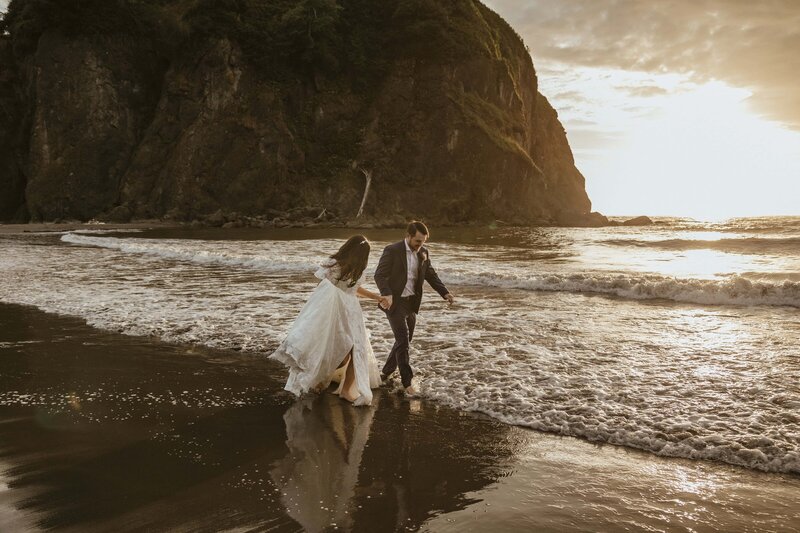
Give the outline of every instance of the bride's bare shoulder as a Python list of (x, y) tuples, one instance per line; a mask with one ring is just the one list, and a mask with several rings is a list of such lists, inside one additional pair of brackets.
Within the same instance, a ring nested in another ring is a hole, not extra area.
[(321, 263), (314, 275), (319, 279), (335, 279), (339, 268), (337, 262), (333, 259), (327, 259)]

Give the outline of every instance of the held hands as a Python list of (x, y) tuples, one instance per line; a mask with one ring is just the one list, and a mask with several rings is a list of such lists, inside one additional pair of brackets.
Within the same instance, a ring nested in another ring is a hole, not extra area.
[[(387, 310), (392, 306), (393, 301), (393, 297), (390, 295), (386, 296), (380, 296), (378, 300), (379, 305), (382, 309)], [(451, 307), (454, 304), (455, 300), (453, 293), (448, 293), (443, 297), (448, 303)]]

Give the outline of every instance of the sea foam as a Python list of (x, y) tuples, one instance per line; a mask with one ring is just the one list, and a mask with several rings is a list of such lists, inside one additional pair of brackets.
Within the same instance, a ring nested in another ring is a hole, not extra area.
[[(483, 264), (471, 269), (470, 265), (454, 256), (450, 262), (457, 261), (460, 268), (441, 277), (452, 285), (470, 285), (538, 291), (556, 291), (604, 294), (634, 300), (660, 299), (708, 305), (779, 306), (800, 307), (800, 282), (788, 280), (754, 280), (738, 275), (715, 279), (692, 279), (643, 274), (591, 272), (587, 273), (531, 272), (541, 270), (537, 265), (529, 265), (527, 269), (518, 269), (512, 274), (510, 268), (488, 269)], [(229, 251), (210, 241), (191, 242), (176, 240), (142, 239), (126, 239), (111, 237), (96, 237), (69, 233), (60, 238), (67, 243), (105, 248), (127, 253), (141, 254), (157, 258), (202, 264), (254, 269), (265, 272), (302, 272), (313, 268), (315, 264), (302, 255), (310, 247), (308, 243), (293, 251), (284, 248), (255, 250), (244, 254), (242, 250)], [(440, 260), (447, 264), (448, 260), (446, 251)], [(317, 247), (325, 249), (321, 242)]]
[(655, 275), (596, 273), (574, 273), (566, 274), (560, 273), (540, 274), (527, 277), (491, 274), (472, 275), (468, 274), (444, 275), (445, 280), (454, 284), (476, 285), (539, 291), (556, 291), (605, 294), (635, 300), (663, 299), (671, 301), (709, 305), (733, 305), (754, 306), (759, 305), (800, 307), (800, 281), (755, 281), (736, 275), (721, 279), (685, 279)]
[(189, 244), (185, 241), (161, 239), (129, 239), (110, 237), (96, 237), (73, 233), (68, 233), (60, 237), (62, 241), (73, 244), (105, 248), (126, 253), (141, 254), (163, 259), (192, 262), (198, 264), (227, 266), (256, 269), (262, 271), (278, 272), (283, 271), (307, 271), (315, 265), (303, 259), (294, 261), (275, 259), (276, 254), (265, 250), (261, 253), (241, 254), (215, 250), (214, 242), (202, 241), (198, 244), (204, 248)]

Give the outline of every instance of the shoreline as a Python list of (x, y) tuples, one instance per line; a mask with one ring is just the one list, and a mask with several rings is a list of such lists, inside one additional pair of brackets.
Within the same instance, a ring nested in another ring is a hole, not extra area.
[(175, 229), (183, 227), (181, 224), (156, 220), (144, 220), (135, 222), (121, 223), (105, 223), (71, 222), (57, 223), (53, 222), (31, 223), (0, 223), (0, 235), (9, 234), (44, 233), (51, 232), (55, 233), (82, 230), (118, 230), (120, 231), (131, 230), (164, 229)]
[[(301, 228), (348, 229), (404, 229), (409, 221), (402, 217), (394, 217), (387, 219), (365, 217), (361, 220), (346, 218), (326, 219), (322, 220), (309, 217), (293, 218), (289, 215), (285, 218), (278, 217), (274, 218), (248, 217), (239, 215), (229, 216), (219, 213), (201, 219), (183, 220), (145, 219), (125, 222), (81, 221), (57, 222), (0, 223), (0, 234), (9, 234), (39, 232), (57, 232), (96, 229), (114, 230), (145, 229), (210, 229), (214, 228), (233, 229), (297, 229)], [(648, 216), (627, 217), (623, 216), (606, 217), (598, 212), (583, 216), (576, 216), (567, 223), (551, 220), (525, 221), (517, 220), (513, 221), (493, 220), (466, 223), (440, 222), (430, 223), (441, 228), (464, 227), (544, 227), (589, 228), (627, 226), (647, 226), (655, 224)]]
[(87, 531), (144, 528), (302, 527), (308, 530), (332, 528), (370, 531), (404, 529), (431, 531), (492, 530), (611, 530), (627, 528), (730, 530), (747, 528), (794, 531), (800, 522), (800, 477), (763, 473), (717, 463), (666, 458), (623, 447), (603, 445), (507, 425), (480, 414), (461, 412), (424, 400), (406, 398), (379, 388), (372, 408), (353, 408), (330, 393), (297, 401), (282, 389), (284, 369), (256, 355), (216, 350), (106, 332), (88, 326), (80, 319), (45, 313), (34, 308), (0, 303), (0, 488), (0, 527), (18, 525), (24, 530), (51, 527), (72, 527)]

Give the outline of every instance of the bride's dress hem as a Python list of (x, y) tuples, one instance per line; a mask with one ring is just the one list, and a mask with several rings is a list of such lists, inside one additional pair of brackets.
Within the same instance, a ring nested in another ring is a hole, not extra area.
[[(280, 362), (290, 368), (290, 374), (284, 389), (298, 397), (308, 394), (315, 394), (324, 392), (329, 386), (336, 371), (326, 379), (312, 383), (311, 375), (306, 373), (296, 362), (304, 357), (303, 351), (284, 341), (281, 345), (269, 358)], [(359, 394), (355, 399), (350, 400), (340, 395), (344, 378), (338, 388), (332, 393), (356, 406), (367, 406), (371, 405), (371, 399), (367, 399), (363, 394)], [(355, 352), (355, 343), (350, 351)], [(351, 359), (345, 366), (353, 364)], [(370, 379), (370, 389), (373, 384)]]
[(355, 293), (358, 285), (351, 287), (336, 280), (330, 268), (321, 268), (315, 275), (322, 280), (312, 293), (281, 344), (269, 358), (281, 362), (289, 368), (289, 375), (284, 389), (298, 396), (313, 391), (320, 384), (323, 389), (328, 387), (335, 370), (350, 351), (351, 355), (349, 364), (353, 365), (355, 392), (359, 394), (352, 403), (356, 406), (370, 405), (372, 400), (372, 390), (380, 385), (377, 363), (369, 342), (369, 334), (364, 322), (361, 306)]

